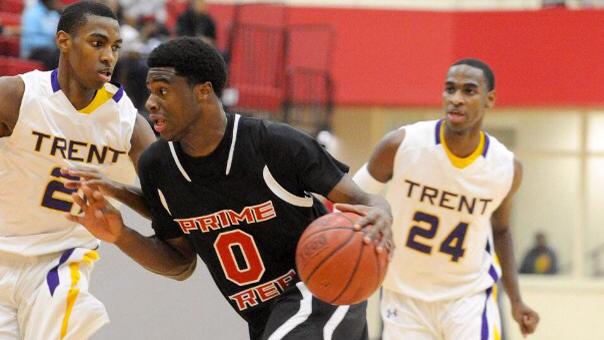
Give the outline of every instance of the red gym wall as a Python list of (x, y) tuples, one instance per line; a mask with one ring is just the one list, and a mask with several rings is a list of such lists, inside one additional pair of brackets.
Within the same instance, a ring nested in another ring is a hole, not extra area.
[[(361, 9), (290, 7), (287, 20), (291, 24), (331, 24), (336, 34), (332, 66), (332, 73), (335, 83), (335, 100), (337, 105), (420, 106), (439, 105), (443, 78), (449, 64), (456, 59), (467, 56), (478, 57), (488, 62), (494, 69), (496, 76), (499, 106), (567, 106), (604, 105), (604, 11), (592, 10), (573, 11), (562, 9), (549, 9), (537, 11), (475, 12), (437, 12)], [(210, 11), (219, 23), (219, 39), (223, 44), (232, 12), (232, 6), (212, 4)], [(307, 41), (308, 47), (295, 49), (309, 55), (313, 55), (313, 41)]]

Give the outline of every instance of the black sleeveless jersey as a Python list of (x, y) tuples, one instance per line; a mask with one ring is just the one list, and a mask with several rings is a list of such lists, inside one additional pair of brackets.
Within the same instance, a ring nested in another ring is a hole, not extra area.
[(152, 212), (153, 227), (158, 237), (165, 239), (186, 237), (208, 268), (221, 292), (233, 307), (250, 324), (263, 325), (268, 317), (271, 302), (283, 292), (286, 287), (299, 281), (295, 267), (295, 250), (299, 237), (307, 225), (317, 217), (317, 203), (309, 193), (314, 192), (326, 196), (349, 169), (333, 158), (311, 137), (287, 125), (227, 113), (228, 124), (224, 137), (214, 152), (205, 157), (193, 158), (185, 154), (177, 143), (159, 140), (145, 151), (139, 162), (139, 175), (143, 192)]

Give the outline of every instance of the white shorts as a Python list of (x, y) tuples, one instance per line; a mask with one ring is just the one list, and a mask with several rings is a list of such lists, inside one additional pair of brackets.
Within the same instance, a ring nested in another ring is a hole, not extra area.
[(499, 340), (501, 332), (500, 316), (496, 298), (497, 291), (495, 286), (485, 292), (456, 300), (449, 301), (427, 302), (415, 299), (384, 289), (381, 304), (381, 314), (384, 325), (382, 340), (397, 340), (401, 339), (416, 340)]
[(88, 292), (89, 279), (94, 263), (99, 257), (97, 251), (83, 248), (74, 248), (58, 254), (30, 257), (24, 257), (12, 254), (0, 253), (0, 339), (19, 339), (30, 340), (67, 339), (82, 340), (88, 338), (103, 325), (109, 322), (105, 306)]

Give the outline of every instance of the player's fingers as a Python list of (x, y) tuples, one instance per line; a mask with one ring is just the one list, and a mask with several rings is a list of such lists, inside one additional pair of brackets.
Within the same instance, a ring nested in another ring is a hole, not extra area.
[(84, 185), (81, 186), (81, 188), (84, 193), (84, 194), (90, 205), (92, 205), (96, 204), (96, 200), (94, 197), (94, 189), (89, 186), (84, 184)]
[(344, 203), (338, 203), (334, 204), (334, 210), (342, 212), (350, 212), (355, 213), (359, 215), (364, 216), (366, 215), (366, 211), (363, 206), (359, 205), (355, 205)]
[(381, 231), (382, 235), (378, 248), (380, 248), (387, 252), (391, 253), (392, 249), (393, 249), (392, 236), (391, 229), (387, 227), (383, 227), (385, 228)]
[(97, 190), (95, 190), (93, 194), (93, 196), (96, 202), (97, 202), (97, 206), (105, 211), (109, 211), (110, 209), (114, 209), (114, 207), (107, 200), (105, 196), (101, 191)]
[(64, 214), (64, 215), (68, 220), (79, 224), (84, 225), (84, 220), (82, 217), (73, 215), (68, 213)]
[(104, 218), (104, 210), (102, 209), (96, 209), (94, 212), (95, 217), (99, 218), (100, 219)]
[(525, 325), (528, 334), (532, 334), (535, 330), (539, 321), (539, 319), (538, 315), (534, 314), (525, 315), (524, 325)]
[(85, 211), (88, 209), (88, 205), (87, 202), (82, 199), (82, 197), (76, 193), (75, 192), (71, 194), (72, 199), (81, 209)]
[(64, 186), (68, 189), (79, 189), (82, 184), (82, 182), (77, 180), (69, 180), (65, 182)]
[(88, 171), (75, 169), (71, 168), (67, 168), (65, 171), (61, 170), (61, 174), (73, 177), (78, 177), (87, 180), (101, 178), (101, 174), (95, 171)]

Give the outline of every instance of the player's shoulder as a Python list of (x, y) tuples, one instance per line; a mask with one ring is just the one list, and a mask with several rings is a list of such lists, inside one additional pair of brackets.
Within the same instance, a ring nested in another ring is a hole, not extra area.
[(417, 133), (424, 134), (428, 133), (430, 136), (434, 136), (436, 132), (440, 127), (444, 120), (422, 120), (424, 121), (419, 121), (404, 125), (398, 128), (404, 130), (408, 133)]
[(302, 131), (295, 128), (285, 123), (250, 117), (241, 117), (240, 122), (240, 129), (245, 131), (245, 133), (251, 135), (258, 144), (272, 148), (276, 148), (310, 141), (314, 140), (311, 136)]
[(35, 92), (35, 95), (46, 94), (50, 94), (59, 89), (58, 76), (57, 69), (50, 71), (46, 71), (34, 70), (21, 74), (17, 75), (23, 82), (25, 87), (31, 92)]
[(22, 79), (18, 76), (7, 76), (3, 77), (0, 77), (0, 87), (3, 91), (0, 91), (0, 123), (4, 126), (0, 129), (2, 136), (9, 135), (16, 123), (19, 115), (22, 100), (25, 89), (25, 85)]
[(495, 137), (489, 134), (485, 131), (486, 140), (485, 138), (486, 158), (489, 160), (496, 162), (507, 163), (513, 161), (515, 158), (514, 153), (510, 150), (500, 141)]
[(160, 138), (154, 142), (144, 151), (140, 157), (139, 162), (139, 168), (146, 171), (150, 169), (161, 167), (163, 162), (170, 157), (170, 149), (168, 141)]
[(3, 98), (3, 101), (8, 100), (16, 101), (16, 100), (20, 101), (25, 89), (25, 84), (23, 80), (20, 76), (0, 76), (0, 87), (3, 91), (0, 91), (0, 98)]
[(400, 145), (406, 148), (411, 148), (433, 146), (439, 144), (439, 130), (443, 120), (427, 120), (425, 121), (420, 121), (401, 126), (397, 131), (399, 135), (402, 135)]
[(110, 96), (112, 101), (115, 102), (119, 110), (123, 112), (127, 112), (131, 114), (139, 112), (138, 111), (125, 91), (124, 87), (120, 84), (116, 82), (108, 82), (104, 84), (104, 89)]

